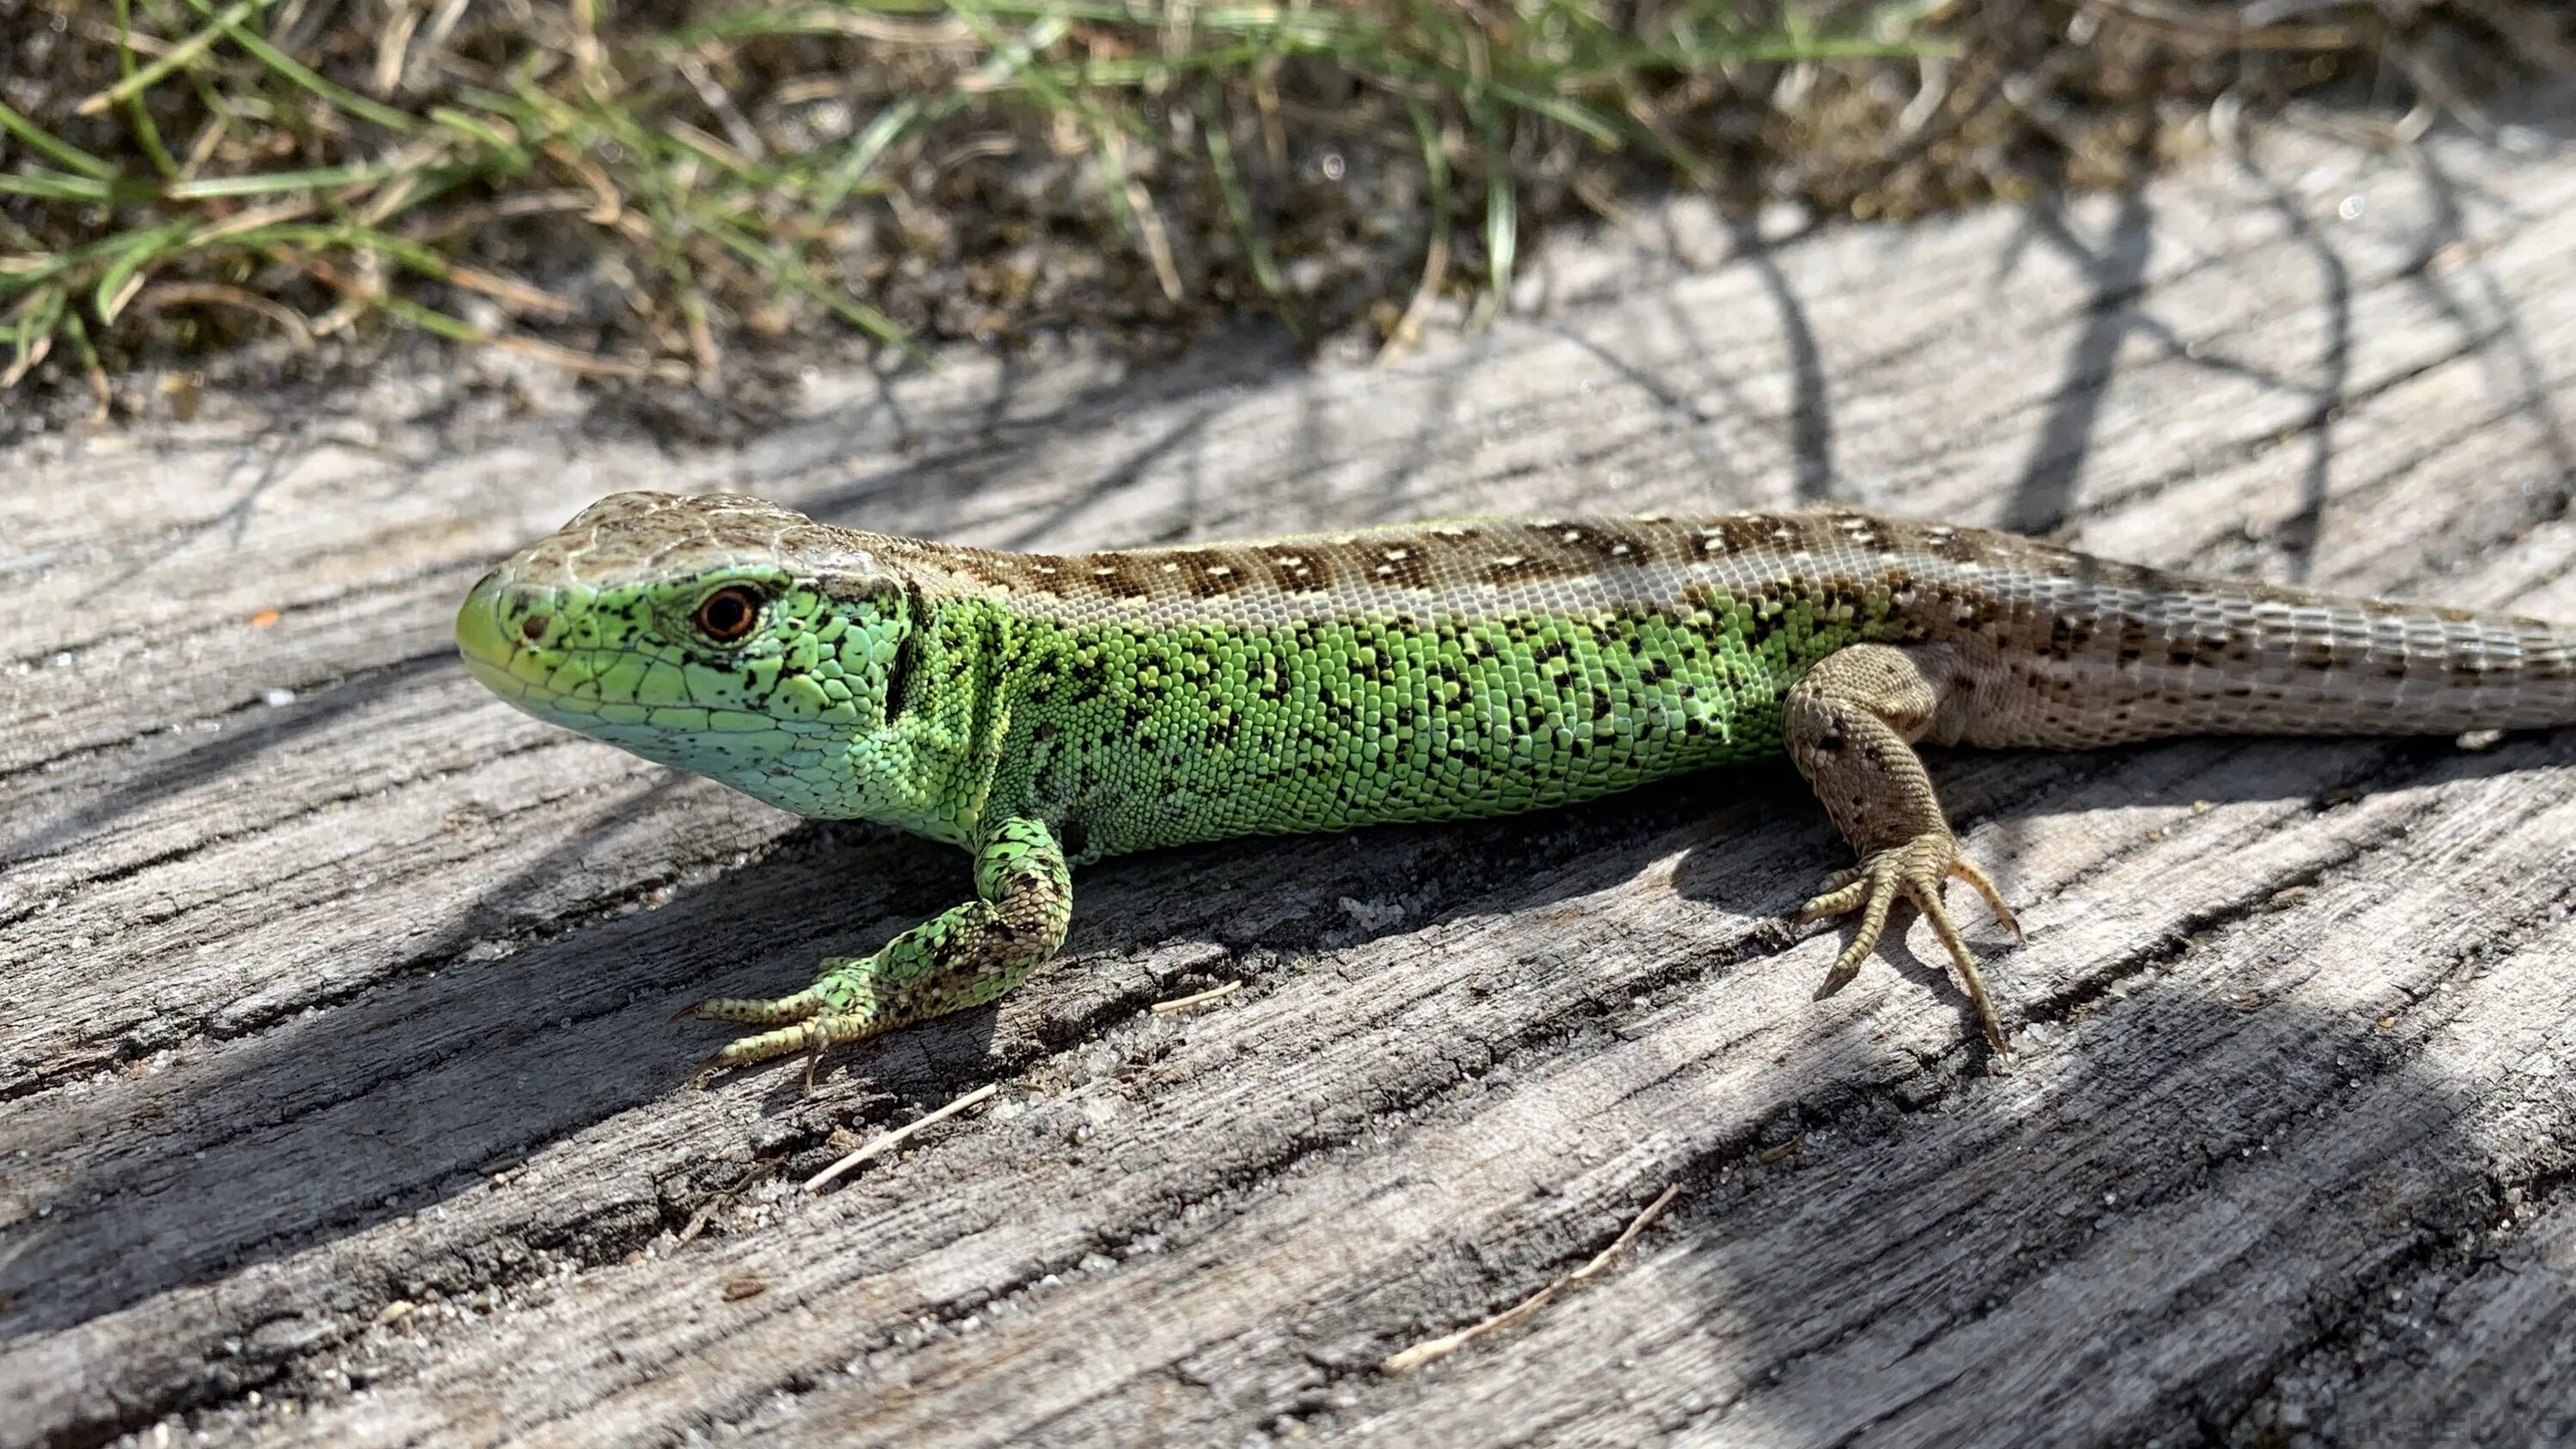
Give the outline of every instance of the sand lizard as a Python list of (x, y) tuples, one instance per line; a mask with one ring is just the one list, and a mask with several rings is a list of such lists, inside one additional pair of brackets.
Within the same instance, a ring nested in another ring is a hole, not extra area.
[(1964, 879), (2019, 934), (1989, 877), (1961, 856), (1915, 745), (2075, 748), (2193, 733), (2415, 734), (2576, 724), (2576, 626), (2186, 577), (2100, 559), (2006, 534), (1839, 511), (1682, 517), (1472, 519), (1286, 538), (1060, 555), (996, 552), (830, 527), (752, 497), (627, 493), (604, 499), (476, 584), (457, 617), (457, 642), (475, 675), (525, 711), (808, 816), (873, 820), (972, 851), (975, 896), (862, 957), (827, 959), (810, 987), (777, 1000), (711, 999), (681, 1014), (758, 1026), (701, 1064), (721, 1070), (841, 1042), (996, 999), (1059, 947), (1071, 912), (1070, 866), (1120, 852), (1236, 836), (1498, 815), (1582, 801), (1685, 771), (1786, 753), (1860, 857), (1828, 880), (1800, 916), (1861, 915), (1824, 988), (1854, 976), (1901, 896), (1935, 926), (1989, 1040), (2010, 1045), (1978, 966), (1942, 902), (1947, 879)]

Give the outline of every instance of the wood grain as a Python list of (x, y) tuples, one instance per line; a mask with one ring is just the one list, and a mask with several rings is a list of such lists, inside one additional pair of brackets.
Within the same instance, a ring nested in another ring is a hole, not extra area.
[[(2383, 155), (2290, 131), (2131, 192), (1883, 228), (1732, 228), (1691, 202), (1540, 259), (1511, 322), (1379, 371), (1299, 368), (1248, 340), (1144, 377), (1066, 345), (929, 376), (815, 375), (796, 411), (736, 446), (661, 446), (599, 403), (507, 358), (321, 400), (214, 398), (198, 420), (18, 443), (0, 463), (0, 1220), (0, 1442), (663, 1443), (711, 1436), (842, 1444), (1385, 1442), (1452, 1444), (2536, 1441), (2576, 1425), (2575, 740), (2188, 743), (2083, 756), (1944, 756), (1950, 810), (2031, 929), (2026, 948), (1978, 937), (2024, 1050), (1996, 1075), (1919, 930), (1834, 999), (1812, 999), (1840, 938), (1779, 922), (1844, 852), (1786, 768), (1751, 769), (1559, 816), (1158, 853), (1087, 871), (1068, 955), (999, 1006), (841, 1053), (811, 1101), (788, 1064), (687, 1091), (709, 1031), (663, 1020), (700, 995), (769, 993), (953, 900), (964, 859), (868, 828), (811, 826), (514, 715), (451, 663), (448, 614), (488, 563), (607, 490), (742, 488), (854, 525), (982, 544), (1129, 545), (1488, 511), (1782, 507), (1819, 499), (2036, 531), (2137, 561), (2576, 617), (2576, 133), (2545, 123)], [(1611, 1270), (1415, 1374), (1381, 1374), (1388, 1353), (1481, 1320), (1585, 1262), (1668, 1183), (1683, 1194)], [(852, 1146), (990, 1081), (1000, 1094), (810, 1196), (796, 1186)], [(1237, 979), (1247, 988), (1185, 1013), (1150, 1006)]]

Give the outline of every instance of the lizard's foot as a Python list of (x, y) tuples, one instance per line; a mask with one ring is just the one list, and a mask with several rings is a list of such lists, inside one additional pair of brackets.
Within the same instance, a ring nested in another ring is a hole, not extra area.
[(809, 1095), (814, 1086), (814, 1072), (823, 1052), (832, 1045), (870, 1035), (882, 1029), (881, 1023), (859, 1014), (826, 1012), (807, 1016), (790, 1025), (737, 1038), (698, 1063), (690, 1078), (692, 1086), (700, 1086), (716, 1073), (801, 1052), (807, 1057), (802, 1086)]
[(2023, 931), (1989, 878), (1975, 865), (1959, 855), (1955, 840), (1946, 831), (1922, 833), (1904, 844), (1872, 853), (1857, 867), (1833, 873), (1823, 892), (1803, 905), (1797, 919), (1804, 921), (1861, 911), (1860, 929), (1838, 958), (1817, 994), (1830, 995), (1849, 983), (1880, 940), (1890, 909), (1900, 895), (1912, 901), (1931, 923), (1954, 961), (1984, 1032), (1997, 1051), (2010, 1051), (2009, 1041), (1990, 1000), (1980, 970), (1943, 904), (1943, 888), (1950, 877), (1966, 880), (1984, 898), (1998, 920), (2019, 939)]
[(977, 852), (977, 898), (905, 930), (869, 956), (825, 959), (821, 973), (804, 991), (774, 1000), (720, 998), (700, 1003), (679, 1015), (773, 1028), (739, 1038), (700, 1063), (693, 1080), (700, 1083), (717, 1072), (799, 1052), (807, 1054), (805, 1085), (811, 1090), (815, 1063), (824, 1049), (925, 1019), (989, 1003), (1015, 985), (1060, 946), (1071, 910), (1068, 868), (1051, 833), (1038, 821), (1016, 817), (999, 824)]
[(810, 1092), (815, 1064), (826, 1047), (883, 1029), (884, 1022), (865, 983), (875, 958), (826, 958), (817, 979), (803, 991), (775, 999), (713, 998), (682, 1009), (670, 1020), (707, 1020), (776, 1028), (740, 1037), (698, 1064), (690, 1081), (699, 1086), (717, 1072), (799, 1052), (807, 1053), (806, 1086)]

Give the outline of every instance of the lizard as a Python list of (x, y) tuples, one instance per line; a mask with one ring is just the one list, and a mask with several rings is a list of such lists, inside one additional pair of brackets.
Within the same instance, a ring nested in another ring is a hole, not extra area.
[(1123, 852), (1235, 837), (1489, 816), (1571, 804), (1689, 771), (1786, 754), (1857, 854), (1796, 915), (1859, 918), (1817, 994), (1853, 980), (1903, 900), (1929, 920), (1993, 1051), (2012, 1044), (1944, 895), (1960, 879), (2019, 937), (2003, 893), (1958, 847), (1917, 746), (2088, 748), (2184, 734), (2439, 734), (2576, 725), (2576, 625), (2164, 573), (2005, 533), (1838, 509), (1684, 517), (1474, 518), (1289, 537), (1057, 555), (986, 550), (830, 526), (747, 495), (610, 495), (480, 579), (459, 608), (454, 635), (471, 674), (525, 712), (806, 816), (873, 821), (972, 852), (974, 896), (859, 957), (826, 958), (809, 987), (777, 999), (710, 998), (679, 1014), (755, 1028), (702, 1061), (698, 1076), (803, 1051), (809, 1076), (823, 1048), (995, 1000), (1058, 950), (1071, 917), (1071, 867)]

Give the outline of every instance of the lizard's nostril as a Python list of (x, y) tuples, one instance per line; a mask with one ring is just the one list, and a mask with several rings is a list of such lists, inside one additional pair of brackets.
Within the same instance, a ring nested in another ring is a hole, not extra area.
[(549, 615), (542, 613), (528, 615), (520, 627), (523, 637), (532, 644), (541, 641), (550, 627), (552, 621)]

